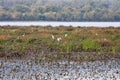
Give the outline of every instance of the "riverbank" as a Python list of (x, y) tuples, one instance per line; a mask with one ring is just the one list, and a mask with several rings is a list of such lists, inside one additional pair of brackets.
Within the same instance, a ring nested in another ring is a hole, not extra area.
[(114, 53), (116, 54), (110, 53), (106, 52), (108, 53), (103, 52), (105, 53), (90, 52), (68, 52), (70, 53), (62, 52), (49, 52), (37, 50), (33, 50), (31, 51), (25, 51), (25, 52), (20, 54), (19, 52), (15, 51), (10, 51), (0, 52), (0, 57), (1, 59), (12, 60), (16, 59), (17, 60), (28, 60), (30, 59), (36, 61), (37, 64), (37, 62), (39, 63), (41, 61), (46, 61), (50, 62), (54, 61), (53, 62), (65, 60), (66, 61), (71, 61), (80, 62), (89, 61), (87, 62), (91, 61), (95, 61), (99, 60), (100, 61), (105, 60), (116, 59), (120, 59), (120, 53)]
[(45, 26), (47, 27), (34, 26), (24, 27), (6, 26), (2, 27), (1, 25), (0, 30), (0, 79), (3, 80), (56, 80), (88, 80), (95, 79), (99, 80), (104, 79), (108, 80), (112, 79), (115, 80), (119, 80), (120, 78), (120, 42), (120, 29), (119, 27), (115, 28), (115, 27), (104, 28), (90, 27), (92, 28), (84, 27), (76, 27), (76, 28), (71, 26), (67, 27), (63, 26), (57, 27)]

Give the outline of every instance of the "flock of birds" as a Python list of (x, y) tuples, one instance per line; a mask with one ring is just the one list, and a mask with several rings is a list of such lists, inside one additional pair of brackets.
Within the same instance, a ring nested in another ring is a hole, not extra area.
[[(52, 40), (57, 40), (58, 42), (62, 41), (62, 37), (57, 37), (56, 39), (54, 35), (51, 35)], [(64, 37), (67, 37), (68, 35), (69, 34), (65, 34)]]
[[(56, 40), (59, 42), (62, 41), (63, 38), (68, 36), (68, 34), (66, 34), (62, 37), (56, 37), (53, 35), (51, 35), (51, 37), (53, 41)], [(102, 39), (105, 41), (107, 41), (107, 39), (105, 38)], [(98, 33), (95, 33), (96, 36), (98, 36)]]
[[(60, 35), (60, 37), (56, 37), (53, 35), (51, 35), (51, 39), (54, 41), (57, 40), (55, 41), (61, 42), (63, 38), (67, 37), (68, 35), (69, 34), (65, 34), (65, 35), (61, 37)], [(107, 39), (105, 38), (102, 40), (107, 41)], [(95, 33), (96, 36), (98, 36), (98, 33)], [(25, 37), (25, 34), (23, 34), (22, 37)], [(20, 39), (20, 36), (18, 36), (17, 39)]]

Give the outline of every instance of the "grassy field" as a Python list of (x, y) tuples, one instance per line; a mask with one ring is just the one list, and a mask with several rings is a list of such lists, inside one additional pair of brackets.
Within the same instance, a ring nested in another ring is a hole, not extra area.
[[(90, 52), (94, 52), (97, 54), (103, 54), (105, 53), (116, 54), (120, 53), (120, 28), (108, 27), (110, 28), (102, 28), (90, 27), (92, 28), (84, 27), (77, 27), (75, 28), (70, 26), (68, 27), (63, 26), (55, 27), (48, 26), (44, 27), (35, 26), (23, 27), (19, 27), (3, 26), (5, 27), (0, 27), (0, 56), (2, 57), (6, 55), (1, 53), (7, 52), (11, 52), (16, 51), (19, 55), (23, 54), (27, 51), (38, 51), (50, 53), (69, 53)], [(33, 52), (34, 54), (37, 52)]]

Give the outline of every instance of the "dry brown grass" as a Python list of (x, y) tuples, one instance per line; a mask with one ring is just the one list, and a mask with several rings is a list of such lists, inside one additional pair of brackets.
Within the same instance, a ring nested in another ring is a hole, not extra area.
[(0, 35), (0, 40), (5, 40), (10, 38), (10, 35), (9, 35), (4, 34)]

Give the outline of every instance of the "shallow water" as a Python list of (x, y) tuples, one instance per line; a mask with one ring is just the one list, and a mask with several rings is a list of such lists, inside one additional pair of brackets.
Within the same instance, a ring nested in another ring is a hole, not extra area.
[(0, 22), (0, 26), (10, 25), (11, 26), (32, 26), (30, 25), (39, 26), (45, 26), (49, 25), (54, 26), (61, 26), (59, 25), (68, 26), (74, 26), (75, 27), (80, 26), (85, 27), (83, 26), (91, 27), (89, 26), (103, 27), (110, 27), (108, 26), (120, 27), (120, 22), (49, 22), (45, 21), (47, 22), (35, 21), (4, 21), (6, 22), (2, 21), (4, 22)]
[(32, 60), (26, 60), (28, 61), (20, 60), (0, 60), (0, 80), (94, 80), (120, 80), (120, 61), (118, 60), (109, 60), (103, 61), (85, 62), (69, 62), (65, 61), (53, 62), (43, 62), (45, 61), (40, 62), (36, 62)]

